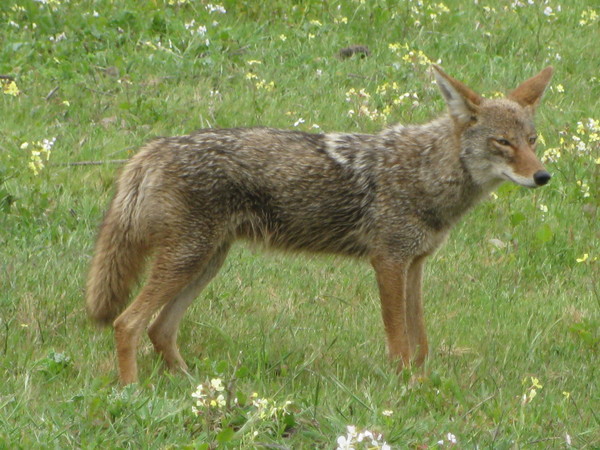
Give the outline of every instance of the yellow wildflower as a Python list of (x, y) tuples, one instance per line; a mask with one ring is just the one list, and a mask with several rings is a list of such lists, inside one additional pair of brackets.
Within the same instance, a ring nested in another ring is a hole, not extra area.
[(546, 145), (545, 139), (542, 133), (539, 133), (538, 136), (538, 140), (542, 145)]
[(584, 26), (593, 24), (598, 21), (599, 17), (600, 17), (596, 11), (590, 8), (589, 8), (581, 12), (581, 18), (579, 22), (580, 26)]
[(266, 80), (263, 79), (255, 83), (255, 87), (258, 89), (263, 89), (267, 91), (271, 91), (274, 89), (275, 85), (273, 81), (267, 83)]
[(10, 80), (10, 81), (3, 83), (2, 89), (3, 93), (7, 95), (16, 96), (20, 94), (20, 91), (14, 80)]

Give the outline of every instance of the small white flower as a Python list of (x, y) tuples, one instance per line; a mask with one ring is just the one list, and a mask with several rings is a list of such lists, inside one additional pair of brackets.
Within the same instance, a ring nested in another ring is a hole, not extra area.
[(211, 384), (212, 388), (219, 392), (220, 392), (224, 390), (224, 386), (222, 384), (222, 380), (218, 378), (215, 378), (211, 380)]
[(51, 41), (56, 43), (67, 39), (65, 32), (63, 32), (54, 36), (50, 36), (49, 39)]
[(293, 126), (296, 127), (300, 125), (301, 124), (305, 123), (305, 120), (303, 118), (299, 118), (294, 124)]
[(202, 37), (207, 33), (207, 27), (203, 25), (198, 25), (196, 28), (196, 23), (194, 19), (193, 19), (189, 22), (184, 23), (185, 28), (190, 31), (191, 34), (196, 34)]
[(351, 442), (344, 436), (339, 436), (337, 440), (338, 447), (337, 450), (349, 450), (351, 447)]
[(224, 14), (226, 13), (226, 9), (221, 5), (217, 4), (210, 4), (210, 3), (206, 5), (206, 10), (210, 13), (216, 12)]
[(42, 143), (42, 147), (45, 151), (49, 152), (53, 146), (56, 140), (56, 137), (54, 137), (50, 139), (43, 139)]
[[(363, 430), (358, 433), (355, 426), (349, 425), (351, 426), (347, 426), (347, 432), (346, 436), (339, 436), (336, 441), (338, 445), (337, 450), (353, 450), (359, 448), (363, 448), (387, 450), (391, 450), (391, 448), (382, 438), (381, 434), (376, 434), (369, 430)], [(358, 444), (362, 444), (357, 447), (355, 446)]]
[(200, 399), (207, 397), (203, 394), (203, 385), (201, 384), (202, 385), (198, 385), (195, 392), (193, 394), (192, 392), (192, 397)]

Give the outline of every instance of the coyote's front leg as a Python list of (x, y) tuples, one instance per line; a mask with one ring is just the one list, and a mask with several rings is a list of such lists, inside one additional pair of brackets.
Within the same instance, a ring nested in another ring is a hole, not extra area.
[(414, 358), (414, 363), (417, 367), (423, 365), (428, 353), (428, 344), (423, 313), (422, 298), (421, 292), (422, 290), (422, 274), (424, 262), (427, 255), (423, 255), (416, 258), (412, 261), (408, 269), (406, 293), (407, 299), (407, 323), (411, 353)]
[(371, 262), (375, 270), (380, 293), (383, 320), (387, 337), (389, 357), (393, 360), (398, 360), (398, 371), (410, 365), (411, 355), (411, 348), (407, 324), (407, 279), (409, 263), (404, 261), (396, 261), (382, 257), (374, 257)]

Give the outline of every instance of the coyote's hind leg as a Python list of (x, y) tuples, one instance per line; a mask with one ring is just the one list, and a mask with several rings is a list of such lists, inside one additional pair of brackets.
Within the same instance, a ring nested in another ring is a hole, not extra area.
[[(140, 337), (153, 315), (164, 306), (180, 296), (185, 299), (190, 296), (182, 295), (188, 286), (202, 269), (212, 259), (215, 249), (206, 247), (202, 248), (198, 245), (192, 251), (188, 241), (187, 245), (163, 247), (158, 252), (148, 279), (139, 294), (124, 312), (113, 323), (115, 334), (120, 380), (124, 385), (137, 381), (137, 371), (136, 352)], [(167, 311), (166, 316), (173, 314)]]
[(180, 322), (185, 312), (194, 300), (204, 288), (219, 271), (227, 255), (231, 244), (227, 243), (222, 245), (214, 254), (208, 263), (203, 266), (196, 278), (192, 281), (174, 298), (165, 305), (157, 317), (149, 328), (148, 333), (156, 351), (162, 355), (169, 370), (187, 370), (187, 366), (180, 353), (177, 346), (177, 333)]

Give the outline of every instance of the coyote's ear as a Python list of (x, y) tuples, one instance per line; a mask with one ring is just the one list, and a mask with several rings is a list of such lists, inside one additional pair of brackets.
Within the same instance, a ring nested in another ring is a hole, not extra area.
[(449, 109), (451, 116), (461, 124), (467, 124), (471, 122), (476, 118), (482, 98), (481, 96), (459, 81), (446, 74), (439, 66), (434, 64), (433, 67), (436, 80), (441, 92), (444, 97)]
[(535, 76), (525, 81), (509, 94), (508, 98), (518, 103), (524, 107), (531, 107), (535, 108), (539, 103), (547, 86), (549, 83), (553, 73), (553, 66), (548, 66)]

